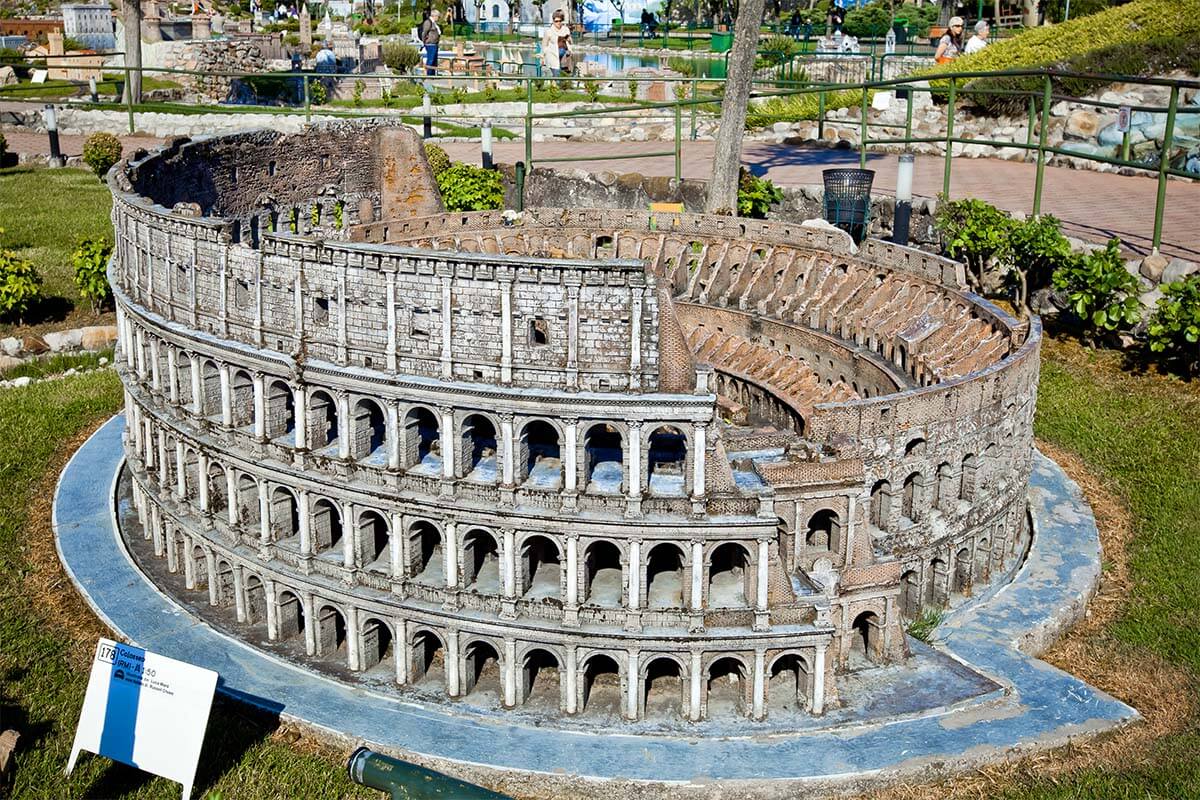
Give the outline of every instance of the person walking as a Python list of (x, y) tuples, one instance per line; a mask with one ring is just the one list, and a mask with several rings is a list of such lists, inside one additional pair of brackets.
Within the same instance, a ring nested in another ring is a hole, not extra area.
[(963, 38), (964, 21), (962, 17), (955, 16), (950, 19), (947, 32), (941, 37), (935, 53), (935, 61), (940, 64), (949, 63), (963, 53), (965, 44)]
[(424, 51), (427, 76), (433, 76), (437, 74), (439, 47), (441, 35), (441, 29), (439, 24), (440, 12), (435, 8), (430, 14), (429, 18), (423, 21), (419, 34)]
[(552, 24), (546, 30), (542, 37), (541, 43), (543, 64), (555, 77), (571, 73), (573, 69), (572, 40), (570, 28), (565, 24), (565, 14), (560, 10), (556, 10), (552, 16)]
[(988, 45), (988, 38), (990, 34), (990, 27), (987, 21), (983, 20), (979, 20), (974, 27), (975, 33), (967, 42), (965, 46), (964, 53), (968, 55), (978, 52), (983, 49)]

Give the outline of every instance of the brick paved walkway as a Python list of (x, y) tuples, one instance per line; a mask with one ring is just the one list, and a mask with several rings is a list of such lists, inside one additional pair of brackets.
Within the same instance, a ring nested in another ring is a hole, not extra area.
[[(1060, 217), (1068, 234), (1099, 242), (1118, 235), (1129, 250), (1140, 253), (1149, 252), (1157, 187), (1154, 177), (1129, 177), (1061, 167), (1046, 168), (1042, 211)], [(1031, 164), (985, 159), (957, 159), (953, 163), (951, 193), (953, 197), (977, 196), (1013, 213), (1026, 215), (1031, 209), (1036, 168)], [(858, 166), (857, 153), (748, 141), (742, 151), (745, 163), (781, 185), (820, 184), (822, 169), (832, 166)], [(1200, 182), (1172, 181), (1167, 186), (1167, 212), (1164, 219), (1163, 253), (1196, 260), (1200, 258)], [(596, 156), (661, 151), (670, 145), (662, 142), (585, 143), (551, 142), (534, 144), (534, 159), (583, 155)], [(586, 161), (558, 167), (662, 175), (673, 175), (673, 158), (660, 157), (616, 161)], [(921, 197), (933, 197), (941, 191), (943, 158), (917, 157), (913, 191)], [(681, 169), (684, 177), (708, 178), (714, 142), (685, 142)], [(875, 190), (891, 193), (895, 186), (896, 156), (882, 154), (870, 156), (870, 167), (876, 170)], [(5, 130), (12, 152), (47, 153), (47, 136)], [(522, 142), (498, 142), (495, 149), (496, 160), (509, 162), (525, 158)], [(475, 162), (479, 157), (478, 143), (446, 143), (445, 147), (453, 158)], [(85, 136), (62, 136), (61, 146), (67, 155), (79, 155)], [(159, 139), (139, 136), (122, 138), (127, 148), (155, 146)]]

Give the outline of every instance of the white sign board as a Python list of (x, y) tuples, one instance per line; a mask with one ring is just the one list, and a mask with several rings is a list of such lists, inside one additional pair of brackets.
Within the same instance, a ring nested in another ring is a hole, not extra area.
[(1116, 124), (1116, 129), (1118, 132), (1125, 133), (1130, 131), (1132, 110), (1130, 106), (1119, 106)]
[(183, 800), (189, 800), (218, 677), (218, 673), (134, 647), (102, 638), (97, 646), (87, 690), (66, 773), (71, 774), (81, 749), (89, 751), (181, 783)]
[(33, 69), (31, 72), (31, 84), (43, 84), (46, 82), (48, 75), (48, 70), (44, 69)]

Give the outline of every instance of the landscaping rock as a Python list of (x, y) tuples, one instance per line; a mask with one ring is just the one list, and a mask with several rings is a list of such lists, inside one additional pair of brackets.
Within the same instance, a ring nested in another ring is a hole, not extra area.
[(1086, 140), (1094, 138), (1101, 128), (1101, 120), (1098, 114), (1092, 111), (1084, 109), (1078, 109), (1070, 114), (1066, 126), (1066, 135), (1074, 138)]
[[(1125, 134), (1118, 130), (1116, 124), (1112, 123), (1102, 128), (1098, 133), (1097, 140), (1101, 145), (1113, 147), (1117, 147), (1121, 145)], [(1139, 129), (1131, 129), (1129, 133), (1131, 144), (1136, 144), (1145, 140), (1147, 136)]]
[(1068, 102), (1064, 101), (1060, 101), (1051, 106), (1050, 112), (1053, 117), (1065, 117), (1069, 115), (1070, 111), (1070, 106)]
[(80, 337), (80, 346), (87, 351), (95, 351), (105, 349), (113, 345), (117, 338), (117, 331), (116, 326), (90, 326), (79, 329)]
[(1153, 254), (1143, 258), (1139, 271), (1143, 276), (1156, 283), (1160, 282), (1165, 269), (1169, 263), (1168, 259), (1160, 254)]
[(25, 362), (21, 359), (13, 356), (5, 355), (0, 355), (0, 372), (8, 370), (18, 366)]
[(1200, 269), (1200, 265), (1192, 262), (1176, 258), (1172, 258), (1162, 273), (1161, 278), (1161, 283), (1173, 283), (1195, 273)]
[(6, 86), (18, 84), (18, 80), (12, 66), (0, 66), (0, 86)]
[(21, 341), (21, 351), (30, 354), (41, 354), (49, 351), (48, 345), (41, 337), (35, 336), (24, 336)]
[(1148, 309), (1153, 309), (1156, 307), (1158, 300), (1164, 296), (1158, 287), (1139, 296), (1139, 299), (1142, 305)]
[(21, 352), (21, 340), (13, 337), (7, 337), (0, 340), (0, 352), (9, 356), (14, 356)]
[(873, 96), (871, 102), (871, 108), (877, 111), (886, 111), (890, 109), (895, 101), (895, 93), (891, 91), (880, 91)]
[(51, 352), (65, 352), (75, 350), (81, 346), (82, 334), (81, 328), (64, 331), (48, 333), (44, 336), (44, 340), (49, 348)]
[(32, 378), (28, 376), (22, 376), (12, 380), (10, 383), (13, 387), (22, 388), (31, 384), (32, 382)]

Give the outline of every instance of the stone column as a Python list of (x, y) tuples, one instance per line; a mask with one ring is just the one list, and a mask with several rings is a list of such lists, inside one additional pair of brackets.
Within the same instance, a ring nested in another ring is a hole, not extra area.
[(151, 337), (149, 342), (150, 350), (150, 365), (151, 387), (155, 393), (162, 393), (162, 379), (159, 360), (159, 342), (157, 338)]
[(642, 423), (638, 421), (631, 421), (628, 423), (629, 433), (627, 446), (629, 455), (628, 462), (629, 477), (628, 484), (628, 496), (631, 501), (639, 502), (642, 494), (642, 440), (641, 433)]
[(758, 648), (755, 652), (753, 671), (753, 688), (752, 715), (755, 720), (762, 720), (765, 716), (765, 652)]
[(240, 501), (237, 491), (237, 483), (235, 474), (231, 467), (226, 467), (225, 471), (226, 485), (226, 494), (228, 499), (227, 508), (227, 520), (230, 527), (235, 527), (238, 523), (238, 508)]
[(692, 570), (691, 579), (691, 608), (693, 612), (701, 612), (703, 607), (703, 576), (704, 572), (703, 549), (703, 542), (692, 540), (692, 547), (691, 566)]
[(190, 363), (189, 376), (191, 381), (192, 399), (192, 409), (195, 414), (199, 416), (203, 415), (204, 407), (203, 387), (201, 371), (201, 362), (198, 356), (190, 356)]
[(702, 657), (700, 651), (692, 651), (691, 656), (690, 679), (690, 702), (688, 712), (690, 721), (695, 722), (701, 720), (702, 704)]
[(336, 406), (339, 419), (338, 440), (338, 459), (348, 460), (352, 457), (350, 447), (353, 434), (353, 420), (351, 420), (348, 402), (348, 394), (338, 391), (336, 395)]
[(255, 438), (261, 441), (266, 438), (266, 413), (265, 382), (264, 375), (260, 372), (255, 372), (252, 377), (253, 393), (254, 419), (253, 428)]
[(512, 281), (501, 279), (499, 283), (501, 306), (501, 384), (507, 385), (512, 383), (512, 347), (513, 343), (512, 328)]
[(442, 463), (442, 479), (449, 481), (455, 478), (455, 463), (454, 420), (453, 409), (448, 406), (439, 406), (440, 418), (439, 428)]
[(404, 550), (403, 544), (406, 536), (403, 517), (398, 511), (391, 515), (391, 534), (389, 538), (390, 573), (393, 580), (402, 578), (404, 574), (403, 554)]
[(208, 514), (210, 502), (207, 470), (208, 462), (207, 457), (201, 452), (197, 454), (197, 487), (198, 507), (202, 513)]
[(181, 503), (185, 500), (187, 491), (186, 478), (184, 444), (180, 441), (176, 441), (175, 446), (176, 482), (176, 495)]
[(577, 683), (577, 652), (575, 646), (569, 645), (566, 648), (566, 661), (563, 671), (565, 682), (565, 711), (569, 714), (575, 714), (578, 710)]
[(503, 543), (502, 564), (502, 575), (504, 599), (502, 605), (501, 618), (515, 618), (516, 613), (515, 606), (516, 595), (515, 556), (515, 530), (505, 528), (502, 532)]
[[(399, 401), (391, 401), (387, 403), (385, 411), (386, 415), (388, 460), (388, 470), (398, 471), (401, 465), (399, 409)], [(388, 368), (394, 369), (394, 366)]]
[(447, 685), (447, 694), (452, 697), (456, 697), (460, 695), (459, 664), (459, 644), (457, 631), (452, 630), (446, 632), (447, 651), (445, 661), (445, 666)]
[(275, 586), (274, 581), (269, 579), (264, 579), (264, 588), (268, 636), (269, 641), (274, 641), (278, 639), (278, 613)]
[(303, 612), (306, 623), (304, 627), (305, 646), (308, 657), (314, 656), (316, 652), (316, 647), (315, 632), (317, 627), (313, 612), (313, 594), (305, 592), (302, 597)]
[(169, 401), (172, 406), (178, 406), (179, 402), (178, 367), (176, 353), (173, 348), (167, 348)]
[(629, 541), (628, 572), (628, 596), (627, 605), (630, 610), (637, 611), (640, 607), (641, 540), (633, 539)]
[(343, 562), (346, 569), (353, 570), (358, 568), (357, 549), (358, 532), (356, 522), (354, 505), (349, 501), (344, 501), (342, 508), (343, 535), (342, 539), (343, 549)]
[(514, 439), (513, 424), (514, 416), (510, 413), (500, 413), (501, 425), (501, 443), (500, 441), (502, 464), (502, 486), (512, 486), (514, 481)]
[(578, 534), (568, 533), (566, 540), (566, 606), (570, 608), (578, 605), (578, 573), (579, 569), (578, 548)]
[(754, 630), (765, 630), (770, 627), (768, 602), (769, 540), (759, 540), (758, 545), (755, 594), (755, 611)]
[(577, 494), (578, 478), (577, 449), (578, 431), (578, 418), (564, 418), (562, 421), (565, 433), (565, 445), (563, 462), (564, 466), (564, 491), (568, 494)]
[[(386, 283), (386, 323), (387, 327), (386, 360), (386, 367), (388, 371), (397, 371), (397, 355), (396, 351), (398, 332), (396, 309), (396, 282), (395, 273), (388, 271), (385, 275)], [(304, 37), (305, 32), (307, 13), (300, 19), (301, 36)], [(311, 45), (303, 51), (305, 56), (311, 51)], [(308, 37), (311, 44), (311, 31), (308, 31)], [(301, 44), (303, 49), (303, 37)]]
[(706, 442), (706, 425), (697, 422), (694, 426), (693, 441), (693, 454), (692, 497), (696, 499), (702, 499), (705, 493)]
[(517, 678), (516, 659), (516, 640), (506, 638), (504, 642), (503, 701), (505, 708), (513, 708), (516, 704), (516, 682)]
[(311, 512), (308, 491), (302, 488), (297, 490), (298, 500), (297, 508), (299, 536), (299, 550), (302, 558), (310, 558), (313, 553), (313, 546), (311, 534)]
[(564, 279), (575, 282), (566, 285), (567, 294), (568, 327), (567, 336), (568, 348), (566, 368), (566, 384), (568, 388), (573, 389), (578, 388), (579, 379), (579, 298), (580, 288), (578, 284), (579, 278), (577, 274), (569, 274)]
[(456, 532), (456, 523), (448, 520), (444, 525), (444, 553), (445, 577), (447, 589), (453, 591), (458, 589), (458, 544)]
[(262, 552), (265, 553), (265, 547), (270, 544), (271, 540), (270, 508), (268, 490), (268, 485), (265, 480), (258, 483), (260, 527), (260, 541), (264, 549)]
[(361, 646), (358, 608), (350, 604), (346, 610), (348, 668), (352, 671), (360, 671), (361, 667)]
[(231, 428), (233, 424), (231, 382), (228, 365), (220, 364), (219, 369), (221, 400), (221, 411), (222, 425), (227, 428)]
[(631, 649), (628, 653), (627, 684), (627, 702), (625, 714), (626, 719), (634, 720), (638, 718), (640, 692), (639, 667), (639, 651)]
[(816, 715), (823, 715), (824, 697), (825, 665), (827, 644), (817, 644), (816, 651), (812, 698), (812, 713)]
[(641, 341), (642, 337), (641, 322), (644, 289), (640, 288), (632, 288), (631, 295), (630, 322), (631, 326), (630, 339), (630, 388), (635, 389), (640, 388), (641, 352)]
[(448, 273), (441, 276), (441, 303), (442, 315), (441, 336), (442, 340), (441, 357), (441, 376), (447, 379), (451, 378), (453, 374), (452, 347), (451, 339), (452, 335), (452, 310), (451, 277)]
[(295, 447), (299, 450), (305, 450), (308, 446), (308, 397), (305, 387), (301, 384), (292, 385), (295, 417)]

